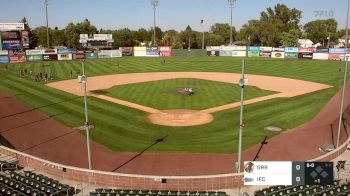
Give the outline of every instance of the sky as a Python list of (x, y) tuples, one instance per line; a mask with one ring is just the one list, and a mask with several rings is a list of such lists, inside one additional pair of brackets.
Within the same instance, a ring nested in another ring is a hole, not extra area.
[[(142, 27), (148, 29), (153, 26), (153, 11), (150, 0), (53, 0), (48, 0), (49, 26), (63, 28), (70, 22), (81, 22), (86, 18), (99, 29), (115, 29), (126, 28), (136, 30)], [(188, 24), (195, 30), (201, 31), (200, 20), (204, 19), (204, 29), (208, 30), (210, 26), (216, 23), (230, 23), (230, 10), (227, 0), (159, 0), (158, 6), (156, 10), (156, 25), (160, 27), (163, 31), (171, 29), (180, 30), (184, 30)], [(338, 29), (345, 28), (346, 16), (347, 0), (237, 0), (233, 12), (233, 25), (238, 29), (249, 20), (254, 19), (259, 19), (260, 13), (268, 7), (272, 7), (279, 3), (285, 4), (290, 8), (296, 8), (303, 11), (301, 25), (313, 20), (335, 18), (338, 22)], [(46, 25), (45, 18), (45, 0), (1, 0), (0, 22), (18, 22), (21, 18), (26, 17), (31, 28)]]

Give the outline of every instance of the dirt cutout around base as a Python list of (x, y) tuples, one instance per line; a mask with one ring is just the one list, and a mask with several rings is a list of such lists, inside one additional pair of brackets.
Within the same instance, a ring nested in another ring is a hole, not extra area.
[[(237, 102), (206, 109), (199, 111), (188, 110), (184, 108), (179, 108), (178, 110), (164, 111), (111, 97), (103, 94), (104, 90), (114, 86), (121, 85), (145, 82), (161, 80), (181, 78), (192, 78), (208, 80), (234, 84), (238, 84), (241, 74), (233, 73), (205, 72), (154, 72), (152, 73), (141, 73), (121, 74), (89, 77), (87, 87), (88, 95), (93, 96), (108, 101), (136, 109), (149, 113), (147, 118), (151, 123), (167, 126), (192, 126), (210, 123), (213, 119), (212, 113), (234, 108), (239, 106), (241, 102)], [(271, 95), (259, 97), (244, 101), (245, 106), (246, 105), (259, 102), (275, 98), (292, 97), (302, 95), (316, 91), (330, 88), (331, 86), (314, 82), (278, 77), (246, 74), (246, 76), (249, 80), (249, 85), (258, 87), (264, 90), (274, 91), (279, 93)], [(46, 85), (54, 88), (80, 96), (83, 96), (83, 86), (76, 81), (78, 80), (68, 80), (50, 83)]]
[(198, 111), (192, 110), (180, 109), (176, 109), (178, 110), (167, 110), (161, 111), (158, 113), (153, 113), (148, 115), (147, 118), (151, 123), (160, 125), (177, 127), (192, 126), (207, 124), (213, 121), (214, 117), (210, 114)]

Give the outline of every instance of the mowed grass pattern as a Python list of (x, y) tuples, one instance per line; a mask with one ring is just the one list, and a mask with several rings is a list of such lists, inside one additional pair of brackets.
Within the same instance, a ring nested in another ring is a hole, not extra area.
[[(215, 119), (212, 123), (201, 126), (178, 128), (167, 127), (150, 124), (145, 119), (147, 114), (141, 111), (104, 101), (93, 97), (88, 97), (89, 117), (95, 127), (91, 133), (92, 139), (116, 151), (142, 151), (158, 139), (168, 135), (165, 140), (148, 150), (164, 152), (172, 151), (183, 152), (213, 152), (230, 153), (237, 152), (239, 121), (239, 108), (222, 111), (214, 114)], [(250, 74), (256, 74), (286, 77), (324, 83), (336, 87), (292, 98), (270, 100), (245, 106), (244, 119), (246, 126), (244, 130), (243, 143), (245, 148), (249, 147), (262, 141), (265, 136), (272, 137), (279, 133), (264, 132), (263, 127), (270, 125), (277, 126), (287, 130), (297, 126), (313, 118), (334, 94), (339, 90), (343, 73), (338, 70), (344, 66), (344, 62), (318, 61), (300, 61), (247, 59), (246, 72)], [(56, 80), (70, 79), (70, 70), (81, 72), (81, 62), (70, 62), (44, 62), (20, 64), (11, 64), (9, 71), (5, 72), (0, 64), (0, 89), (7, 92), (31, 107), (47, 106), (38, 110), (48, 115), (55, 115), (53, 118), (71, 127), (76, 127), (82, 125), (84, 121), (83, 98), (47, 87), (43, 83), (35, 82), (28, 78), (19, 77), (19, 70), (25, 67), (36, 72), (52, 71)], [(241, 69), (241, 59), (225, 57), (176, 58), (178, 57), (167, 58), (166, 65), (160, 65), (160, 58), (126, 58), (87, 61), (87, 75), (92, 76), (123, 73), (182, 71), (227, 72), (239, 73)]]
[[(177, 79), (173, 79), (132, 84), (117, 86), (107, 89), (107, 95), (116, 98), (162, 110), (173, 109), (188, 109), (201, 110), (240, 101), (240, 86), (232, 84), (200, 79), (179, 78)], [(277, 92), (266, 91), (252, 86), (247, 86), (245, 89), (245, 98), (250, 99), (277, 93)], [(184, 94), (178, 91), (185, 88), (193, 88), (195, 93), (191, 95)]]

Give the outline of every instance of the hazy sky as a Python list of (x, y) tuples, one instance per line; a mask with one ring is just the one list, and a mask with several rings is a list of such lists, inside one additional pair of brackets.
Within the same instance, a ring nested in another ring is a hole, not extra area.
[[(90, 20), (97, 28), (112, 29), (127, 27), (131, 29), (137, 29), (141, 27), (148, 28), (153, 27), (153, 11), (151, 5), (150, 0), (54, 0), (48, 0), (49, 5), (48, 9), (49, 13), (49, 26), (63, 28), (70, 22), (79, 22), (86, 18)], [(228, 6), (227, 0), (159, 0), (158, 7), (156, 13), (156, 24), (164, 30), (170, 29), (183, 30), (188, 24), (195, 30), (200, 30), (200, 20), (204, 19), (206, 30), (214, 23), (230, 23), (230, 10)], [(338, 22), (338, 28), (344, 28), (346, 15), (347, 0), (237, 0), (233, 15), (234, 25), (239, 28), (249, 20), (259, 18), (260, 12), (264, 11), (268, 7), (281, 3), (285, 4), (291, 8), (297, 8), (303, 12), (302, 24), (312, 20), (334, 17)], [(45, 7), (44, 0), (1, 0), (0, 22), (18, 22), (22, 17), (26, 17), (29, 21), (31, 28), (45, 25)]]

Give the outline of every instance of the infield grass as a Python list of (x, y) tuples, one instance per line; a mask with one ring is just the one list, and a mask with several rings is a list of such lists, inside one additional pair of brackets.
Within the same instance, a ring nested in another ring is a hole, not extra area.
[[(108, 96), (124, 100), (162, 110), (173, 109), (190, 109), (201, 110), (232, 103), (240, 101), (240, 86), (232, 84), (201, 79), (179, 78), (180, 79), (175, 79), (156, 81), (131, 84), (116, 86), (106, 90)], [(273, 94), (278, 92), (266, 91), (252, 86), (248, 86), (245, 89), (245, 98), (250, 99)], [(187, 87), (193, 88), (195, 93), (192, 95), (188, 95), (180, 91)]]
[[(239, 108), (232, 109), (214, 113), (214, 121), (209, 124), (200, 126), (177, 128), (149, 124), (145, 118), (147, 114), (141, 111), (129, 108), (92, 97), (88, 97), (89, 117), (95, 127), (91, 133), (92, 140), (102, 144), (115, 151), (142, 151), (155, 142), (156, 139), (169, 135), (164, 141), (152, 147), (149, 151), (170, 152), (210, 152), (231, 153), (237, 151), (239, 120)], [(244, 130), (243, 143), (245, 148), (249, 147), (262, 141), (265, 136), (272, 137), (278, 134), (262, 130), (266, 126), (276, 126), (287, 130), (297, 126), (313, 118), (335, 93), (339, 90), (343, 73), (338, 70), (344, 66), (343, 62), (317, 61), (248, 59), (246, 66), (246, 73), (251, 74), (270, 75), (318, 82), (334, 86), (328, 89), (292, 98), (281, 98), (269, 100), (245, 106), (244, 118), (246, 126)], [(39, 111), (49, 115), (57, 115), (52, 118), (71, 127), (76, 127), (82, 125), (84, 121), (83, 98), (47, 87), (41, 82), (36, 82), (29, 78), (23, 78), (19, 76), (19, 70), (25, 67), (36, 72), (53, 72), (55, 80), (64, 80), (70, 78), (70, 70), (76, 71), (81, 70), (80, 62), (44, 62), (20, 64), (11, 64), (7, 73), (0, 65), (0, 90), (7, 92), (33, 108), (40, 107)], [(195, 57), (167, 58), (166, 65), (160, 65), (160, 58), (127, 58), (86, 61), (88, 76), (92, 76), (123, 73), (154, 72), (181, 71), (229, 72), (239, 73), (241, 69), (241, 59), (225, 57)], [(115, 65), (119, 64), (119, 68)]]

